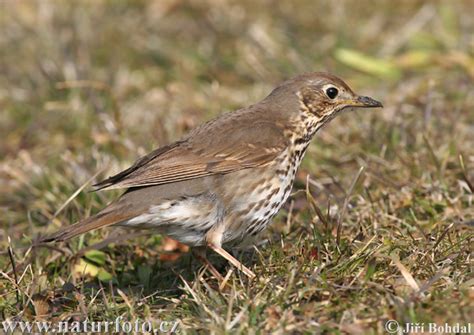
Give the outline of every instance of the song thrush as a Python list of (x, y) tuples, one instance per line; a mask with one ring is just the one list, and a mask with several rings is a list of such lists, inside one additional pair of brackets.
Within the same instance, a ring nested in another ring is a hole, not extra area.
[(166, 146), (159, 148), (138, 160), (129, 168), (95, 185), (98, 189), (125, 189), (124, 194), (96, 215), (62, 229), (41, 241), (63, 241), (94, 229), (112, 225), (139, 228), (148, 228), (194, 247), (210, 247), (251, 278), (255, 275), (222, 247), (231, 248), (245, 242), (265, 229), (289, 196), (297, 169), (314, 134), (342, 110), (351, 107), (382, 107), (381, 103), (371, 98), (356, 95), (344, 81), (328, 73), (315, 72), (298, 76), (283, 83), (272, 91), (265, 99), (246, 108), (224, 114), (194, 129), (184, 138)]

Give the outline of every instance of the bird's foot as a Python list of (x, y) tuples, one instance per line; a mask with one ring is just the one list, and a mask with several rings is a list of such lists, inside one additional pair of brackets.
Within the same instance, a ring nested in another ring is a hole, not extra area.
[(253, 272), (240, 262), (224, 249), (221, 247), (217, 246), (213, 244), (208, 244), (208, 247), (215, 251), (217, 253), (224, 258), (251, 279), (255, 278), (256, 276)]

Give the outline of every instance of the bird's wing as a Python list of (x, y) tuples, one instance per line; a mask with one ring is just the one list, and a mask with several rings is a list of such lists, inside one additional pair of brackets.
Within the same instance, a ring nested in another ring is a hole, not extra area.
[(283, 129), (271, 122), (259, 121), (247, 123), (241, 127), (239, 119), (222, 121), (218, 120), (212, 121), (196, 129), (187, 138), (156, 150), (138, 160), (129, 168), (95, 185), (98, 189), (132, 188), (170, 183), (219, 174), (225, 174), (243, 169), (265, 165), (279, 155), (288, 145), (288, 141), (283, 133)]

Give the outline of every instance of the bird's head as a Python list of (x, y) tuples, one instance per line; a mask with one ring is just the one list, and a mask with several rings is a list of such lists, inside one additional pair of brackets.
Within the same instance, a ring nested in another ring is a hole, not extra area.
[(298, 76), (283, 83), (272, 92), (265, 100), (271, 101), (274, 106), (288, 117), (292, 118), (296, 117), (311, 121), (311, 125), (315, 127), (314, 131), (337, 115), (341, 111), (347, 108), (368, 108), (383, 107), (382, 103), (370, 97), (357, 95), (343, 80), (331, 74), (320, 72), (314, 72)]
[(331, 116), (346, 108), (362, 107), (366, 108), (383, 107), (382, 103), (372, 98), (355, 94), (349, 86), (344, 81), (337, 77), (326, 73), (313, 73), (302, 77), (303, 81), (300, 88), (297, 93), (301, 103), (308, 112), (318, 117), (326, 117)]

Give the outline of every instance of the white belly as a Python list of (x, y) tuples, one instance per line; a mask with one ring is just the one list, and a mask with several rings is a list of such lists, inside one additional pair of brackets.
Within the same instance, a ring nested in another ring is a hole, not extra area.
[(172, 238), (190, 246), (205, 245), (205, 234), (218, 222), (222, 220), (223, 212), (223, 208), (212, 193), (206, 193), (199, 196), (167, 201), (155, 206), (151, 206), (148, 212), (131, 219), (120, 224), (120, 225), (137, 228), (153, 229)]

